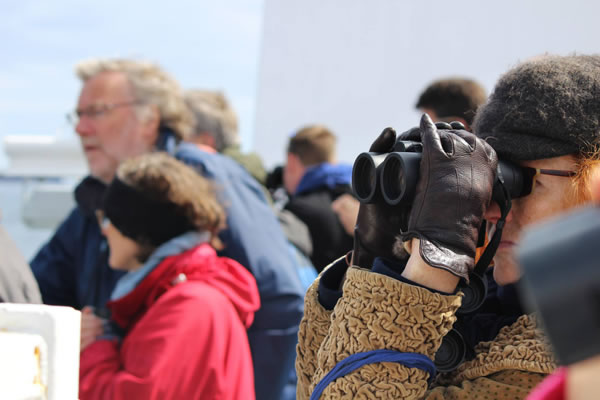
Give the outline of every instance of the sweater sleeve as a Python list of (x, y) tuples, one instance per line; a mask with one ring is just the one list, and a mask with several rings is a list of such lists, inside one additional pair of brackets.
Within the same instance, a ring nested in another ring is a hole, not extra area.
[[(327, 313), (317, 302), (314, 284), (307, 294), (305, 318), (301, 324), (297, 366), (299, 379), (298, 399), (308, 399), (315, 385), (340, 361), (353, 354), (380, 349), (384, 349), (423, 354), (433, 359), (443, 337), (451, 328), (456, 318), (454, 314), (460, 305), (460, 295), (443, 295), (396, 280), (390, 277), (353, 267), (349, 269), (343, 288), (343, 295), (331, 313)], [(321, 398), (353, 398), (358, 397), (371, 398), (381, 397), (381, 391), (385, 391), (385, 398), (421, 398), (426, 394), (428, 374), (424, 370), (410, 368), (394, 363), (383, 362), (366, 365), (331, 383), (325, 390)]]

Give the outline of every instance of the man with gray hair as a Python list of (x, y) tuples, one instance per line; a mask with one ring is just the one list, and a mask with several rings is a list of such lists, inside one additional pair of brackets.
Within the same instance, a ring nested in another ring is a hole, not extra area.
[(256, 279), (261, 299), (261, 306), (248, 333), (255, 371), (256, 397), (263, 399), (278, 399), (294, 362), (298, 325), (303, 309), (303, 291), (283, 233), (258, 183), (240, 166), (226, 157), (203, 151), (196, 145), (183, 141), (189, 136), (193, 120), (185, 103), (179, 86), (171, 77), (154, 64), (129, 60), (110, 59), (82, 62), (77, 67), (77, 73), (83, 84), (76, 110), (69, 118), (80, 138), (91, 173), (75, 189), (77, 206), (30, 263), (45, 303), (70, 306), (80, 309), (90, 305), (101, 315), (117, 283), (122, 284), (127, 276), (108, 267), (108, 249), (95, 216), (107, 184), (112, 180), (119, 164), (126, 159), (151, 151), (164, 151), (195, 168), (206, 177), (215, 181), (219, 188), (220, 199), (227, 212), (226, 229), (218, 236), (226, 247), (219, 254), (232, 258), (249, 269)]
[(259, 156), (255, 153), (242, 153), (240, 146), (240, 141), (238, 133), (238, 120), (236, 114), (223, 93), (215, 91), (193, 89), (186, 91), (184, 95), (186, 103), (192, 112), (195, 122), (189, 140), (199, 145), (208, 147), (235, 160), (240, 164), (261, 184), (265, 186), (267, 173)]

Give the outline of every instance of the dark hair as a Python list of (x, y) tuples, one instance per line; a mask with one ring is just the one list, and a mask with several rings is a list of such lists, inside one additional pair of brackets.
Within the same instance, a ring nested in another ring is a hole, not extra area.
[(335, 158), (335, 154), (336, 136), (328, 129), (322, 125), (310, 125), (301, 129), (290, 139), (287, 151), (297, 156), (304, 166), (309, 166), (327, 162), (333, 162)]
[(478, 83), (471, 79), (459, 78), (448, 78), (433, 82), (421, 93), (415, 107), (419, 109), (425, 108), (433, 110), (438, 118), (457, 117), (463, 118), (470, 126), (474, 118), (478, 107), (485, 102), (487, 96), (484, 88)]
[(109, 185), (105, 199), (105, 211), (107, 216), (118, 230), (138, 243), (143, 249), (137, 258), (143, 263), (157, 247), (172, 238), (191, 230), (204, 231), (211, 233), (210, 243), (217, 249), (222, 249), (222, 244), (216, 235), (225, 225), (225, 212), (217, 200), (212, 183), (188, 166), (165, 153), (157, 152), (143, 155), (126, 161), (119, 166), (115, 180)]

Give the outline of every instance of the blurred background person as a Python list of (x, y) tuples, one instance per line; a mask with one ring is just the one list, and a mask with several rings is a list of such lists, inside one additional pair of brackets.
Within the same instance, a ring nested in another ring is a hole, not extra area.
[(40, 304), (42, 300), (37, 283), (31, 271), (30, 267), (12, 239), (1, 224), (2, 214), (0, 209), (0, 302), (17, 303), (29, 303)]
[[(239, 144), (237, 115), (222, 92), (195, 89), (186, 91), (184, 95), (186, 103), (194, 116), (194, 122), (189, 141), (209, 151), (215, 151), (231, 158), (247, 170), (261, 185), (266, 186), (266, 171), (260, 158), (256, 153), (242, 153)], [(309, 231), (305, 224), (291, 212), (274, 207), (274, 211), (280, 223), (286, 237), (292, 246), (292, 252), (297, 265), (297, 269), (304, 289), (308, 288), (316, 276), (313, 265), (310, 260), (313, 250), (313, 246)], [(265, 193), (270, 201), (270, 193), (265, 187)]]
[(287, 149), (287, 161), (283, 170), (283, 184), (289, 196), (289, 200), (283, 208), (290, 211), (307, 225), (312, 239), (313, 249), (311, 260), (316, 269), (320, 271), (330, 263), (352, 249), (353, 241), (352, 236), (347, 233), (336, 214), (332, 211), (331, 204), (339, 195), (351, 193), (351, 173), (352, 169), (350, 165), (336, 163), (336, 136), (323, 125), (311, 125), (302, 128), (291, 137)]
[(456, 121), (461, 122), (465, 126), (466, 130), (471, 131), (471, 126), (477, 110), (487, 99), (487, 95), (484, 87), (477, 82), (468, 78), (452, 77), (437, 80), (428, 85), (419, 96), (415, 107), (420, 111), (428, 114), (434, 122), (449, 122)]
[[(271, 202), (270, 193), (265, 187), (267, 173), (259, 156), (255, 153), (243, 153), (240, 148), (237, 115), (222, 92), (195, 89), (184, 92), (185, 100), (194, 117), (192, 132), (188, 140), (193, 143), (208, 151), (220, 153), (232, 159), (246, 169), (265, 189), (265, 194)], [(317, 275), (316, 271), (310, 259), (313, 253), (313, 245), (309, 230), (305, 223), (288, 210), (273, 207), (274, 212), (289, 243), (290, 254), (295, 261), (295, 268), (304, 291), (306, 291)], [(280, 400), (294, 399), (297, 379), (293, 368), (283, 392), (280, 396)]]
[(91, 173), (75, 189), (77, 206), (60, 226), (49, 242), (42, 247), (30, 264), (38, 282), (44, 303), (70, 306), (80, 309), (87, 305), (94, 306), (97, 313), (102, 313), (106, 303), (123, 272), (110, 269), (108, 265), (109, 250), (101, 234), (94, 212), (98, 207), (106, 186), (112, 179), (120, 163), (132, 157), (158, 150), (163, 151), (193, 167), (204, 176), (214, 181), (219, 189), (219, 200), (226, 209), (226, 227), (219, 236), (225, 246), (218, 254), (236, 260), (250, 271), (256, 279), (261, 299), (261, 306), (248, 333), (253, 359), (257, 397), (264, 399), (278, 399), (293, 367), (298, 324), (302, 314), (304, 292), (296, 270), (296, 264), (284, 235), (259, 184), (240, 166), (228, 157), (204, 151), (194, 144), (185, 142), (192, 128), (193, 120), (177, 82), (159, 67), (151, 63), (124, 59), (95, 59), (79, 63), (75, 69), (83, 84), (76, 109), (70, 117), (81, 142)]
[[(131, 159), (120, 165), (116, 176), (108, 187), (98, 214), (103, 236), (107, 238), (110, 250), (109, 264), (111, 268), (126, 272), (117, 282), (108, 304), (112, 318), (96, 336), (87, 326), (98, 326), (98, 318), (86, 311), (82, 320), (82, 339), (80, 399), (254, 399), (254, 387), (252, 361), (246, 331), (260, 305), (259, 295), (255, 280), (248, 270), (232, 259), (217, 256), (215, 249), (223, 247), (217, 235), (225, 224), (225, 211), (217, 201), (212, 184), (189, 167), (164, 153), (153, 153)], [(105, 329), (113, 323), (117, 328)], [(123, 331), (122, 338), (114, 332)]]
[(184, 93), (185, 100), (195, 119), (189, 141), (212, 149), (233, 159), (245, 168), (261, 185), (265, 186), (267, 173), (259, 156), (255, 153), (242, 153), (240, 146), (240, 139), (238, 133), (238, 119), (236, 114), (224, 94), (216, 91), (194, 89), (188, 90)]

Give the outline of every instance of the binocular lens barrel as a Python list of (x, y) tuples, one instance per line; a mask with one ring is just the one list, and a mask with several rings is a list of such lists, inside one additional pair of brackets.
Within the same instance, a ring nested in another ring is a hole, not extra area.
[(370, 203), (374, 201), (378, 192), (378, 177), (380, 173), (378, 170), (385, 159), (388, 153), (374, 153), (366, 152), (360, 154), (355, 161), (352, 173), (352, 185), (356, 196), (359, 201), (363, 203)]
[(421, 157), (421, 153), (402, 152), (394, 152), (388, 154), (382, 166), (382, 170), (380, 175), (382, 192), (384, 198), (389, 205), (396, 205), (403, 201), (409, 201), (413, 198), (419, 175), (419, 168)]

